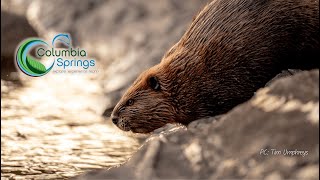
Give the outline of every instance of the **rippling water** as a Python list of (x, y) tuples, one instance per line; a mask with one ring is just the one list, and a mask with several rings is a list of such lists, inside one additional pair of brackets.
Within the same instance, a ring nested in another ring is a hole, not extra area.
[(49, 74), (40, 78), (31, 78), (23, 77), (24, 86), (20, 86), (7, 81), (1, 81), (1, 157), (1, 177), (30, 179), (47, 179), (68, 178), (79, 174), (87, 170), (101, 168), (107, 168), (123, 162), (129, 158), (139, 145), (137, 140), (124, 134), (110, 123), (105, 121), (101, 116), (104, 106), (103, 92), (99, 84), (99, 74), (87, 74), (63, 75), (49, 73)]

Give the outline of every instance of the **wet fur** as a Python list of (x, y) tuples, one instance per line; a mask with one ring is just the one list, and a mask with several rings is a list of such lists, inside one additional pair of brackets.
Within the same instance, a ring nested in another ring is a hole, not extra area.
[[(147, 133), (170, 122), (179, 122), (185, 124), (202, 117), (218, 115), (226, 112), (235, 106), (249, 99), (258, 88), (262, 87), (273, 77), (284, 69), (294, 68), (305, 69), (320, 68), (316, 62), (319, 58), (319, 2), (311, 0), (294, 1), (270, 0), (214, 0), (209, 4), (196, 16), (191, 25), (179, 42), (172, 47), (165, 55), (159, 64), (142, 73), (124, 95), (114, 109), (112, 115), (120, 118), (118, 125), (122, 130), (130, 130), (134, 132)], [(150, 88), (147, 82), (152, 75), (159, 79), (161, 90), (157, 91)], [(125, 105), (128, 99), (134, 99), (134, 104), (130, 106)]]

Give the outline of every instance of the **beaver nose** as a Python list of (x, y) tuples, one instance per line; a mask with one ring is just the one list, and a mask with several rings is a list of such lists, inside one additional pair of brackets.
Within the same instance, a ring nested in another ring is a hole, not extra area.
[(113, 116), (111, 116), (112, 122), (116, 125), (117, 125), (119, 118), (116, 116), (111, 115)]

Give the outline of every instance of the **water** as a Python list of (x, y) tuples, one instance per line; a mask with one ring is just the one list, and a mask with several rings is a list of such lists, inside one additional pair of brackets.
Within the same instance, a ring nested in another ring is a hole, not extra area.
[(81, 174), (85, 171), (94, 169), (107, 168), (121, 163), (127, 160), (137, 149), (139, 145), (137, 140), (124, 134), (101, 116), (104, 106), (104, 101), (102, 88), (99, 84), (99, 74), (83, 75), (60, 75), (50, 73), (40, 78), (21, 77), (24, 85), (22, 86), (6, 81), (1, 81), (1, 171), (1, 177), (13, 179), (63, 179)]

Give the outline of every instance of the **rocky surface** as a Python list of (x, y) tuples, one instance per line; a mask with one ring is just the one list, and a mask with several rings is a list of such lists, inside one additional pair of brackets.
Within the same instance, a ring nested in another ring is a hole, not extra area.
[(77, 178), (80, 179), (223, 179), (305, 179), (319, 179), (319, 70), (301, 72), (289, 77), (281, 78), (273, 82), (269, 86), (259, 90), (251, 100), (236, 107), (232, 110), (219, 118), (209, 118), (192, 122), (187, 128), (177, 127), (149, 138), (139, 151), (126, 163), (119, 167), (115, 167), (107, 171), (93, 171)]

